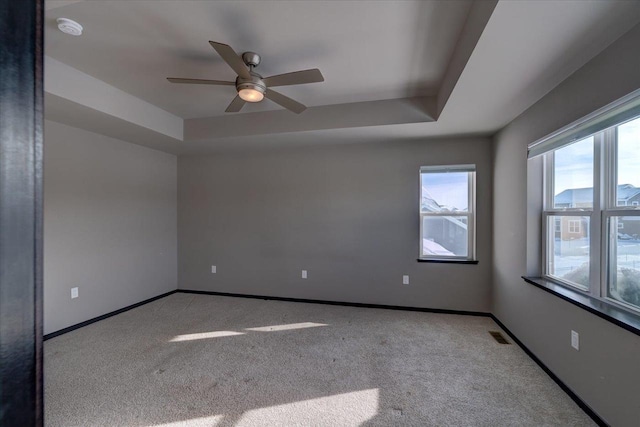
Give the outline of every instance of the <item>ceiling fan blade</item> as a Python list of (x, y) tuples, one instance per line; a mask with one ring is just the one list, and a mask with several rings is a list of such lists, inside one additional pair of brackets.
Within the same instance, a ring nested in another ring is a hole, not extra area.
[(299, 71), (277, 75), (265, 78), (263, 80), (268, 87), (284, 86), (289, 85), (307, 84), (308, 83), (323, 82), (324, 78), (319, 69), (309, 69), (307, 70)]
[(200, 79), (180, 78), (168, 77), (167, 80), (172, 83), (195, 84), (218, 85), (226, 85), (231, 86), (235, 85), (235, 82), (225, 81), (212, 80)]
[(239, 97), (239, 95), (237, 95), (232, 101), (229, 105), (225, 111), (226, 112), (238, 112), (242, 109), (246, 102)]
[(275, 102), (285, 108), (297, 114), (301, 113), (308, 108), (304, 105), (278, 92), (274, 91), (270, 89), (266, 89), (265, 96), (269, 99)]
[(210, 44), (217, 52), (222, 58), (239, 76), (250, 80), (251, 76), (247, 67), (243, 61), (232, 48), (228, 45), (211, 41), (209, 41)]

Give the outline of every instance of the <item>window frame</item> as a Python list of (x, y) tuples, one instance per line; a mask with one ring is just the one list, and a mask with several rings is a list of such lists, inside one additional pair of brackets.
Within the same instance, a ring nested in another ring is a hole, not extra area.
[[(640, 314), (640, 307), (621, 301), (609, 296), (612, 275), (611, 270), (614, 264), (618, 228), (612, 229), (611, 218), (623, 216), (640, 216), (638, 207), (631, 204), (619, 205), (617, 196), (618, 184), (618, 127), (633, 120), (639, 120), (640, 116), (624, 119), (608, 128), (572, 141), (565, 145), (550, 150), (543, 154), (543, 182), (542, 235), (542, 278), (590, 296), (617, 307), (622, 308), (635, 314)], [(594, 161), (593, 170), (593, 208), (554, 208), (554, 154), (556, 150), (585, 139), (593, 136)], [(556, 233), (555, 225), (549, 226), (549, 217), (582, 216), (589, 217), (589, 287), (584, 287), (550, 274), (550, 230)]]
[[(419, 170), (419, 201), (418, 205), (419, 217), (419, 252), (418, 261), (473, 263), (477, 262), (476, 253), (476, 164), (461, 164), (457, 165), (421, 166)], [(422, 201), (422, 177), (423, 173), (450, 173), (452, 172), (466, 172), (468, 178), (467, 182), (468, 194), (468, 207), (466, 212), (423, 212), (421, 207)], [(423, 231), (425, 217), (447, 217), (465, 217), (467, 220), (467, 256), (429, 255), (423, 255)]]

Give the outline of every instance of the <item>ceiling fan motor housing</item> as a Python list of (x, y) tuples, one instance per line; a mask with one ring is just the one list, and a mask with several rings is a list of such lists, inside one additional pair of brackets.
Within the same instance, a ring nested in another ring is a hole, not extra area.
[(243, 78), (239, 76), (236, 79), (236, 87), (237, 91), (244, 89), (253, 89), (258, 91), (263, 94), (266, 92), (267, 86), (263, 81), (260, 75), (250, 70), (251, 77), (249, 79)]

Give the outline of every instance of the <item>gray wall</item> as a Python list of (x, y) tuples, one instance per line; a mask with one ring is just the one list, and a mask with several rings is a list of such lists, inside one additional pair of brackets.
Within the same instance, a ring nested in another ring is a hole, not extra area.
[[(640, 45), (640, 27), (636, 26), (505, 128), (494, 138), (494, 270), (493, 313), (557, 375), (605, 420), (615, 426), (637, 426), (640, 419), (640, 337), (526, 283), (519, 277), (524, 274), (535, 274), (540, 271), (539, 242), (540, 205), (539, 200), (541, 180), (540, 163), (531, 163), (527, 171), (526, 148), (527, 144), (579, 118), (640, 87), (640, 57), (637, 53)], [(572, 329), (580, 333), (580, 352), (570, 348), (570, 333)], [(527, 198), (528, 186), (532, 198)]]
[[(53, 122), (45, 121), (44, 260), (44, 332), (49, 333), (177, 288), (177, 160), (175, 156)], [(70, 299), (70, 288), (79, 286), (79, 299)]]
[[(491, 150), (489, 138), (434, 141), (371, 143), (275, 149), (246, 152), (231, 152), (203, 157), (180, 156), (178, 163), (179, 288), (248, 294), (488, 312), (490, 308), (491, 238)], [(478, 228), (478, 265), (418, 263), (419, 241), (419, 167), (424, 165), (477, 163)], [(402, 274), (410, 274), (411, 285), (402, 285)], [(308, 280), (301, 279), (301, 269), (308, 270)], [(217, 274), (211, 274), (211, 265), (217, 265)]]

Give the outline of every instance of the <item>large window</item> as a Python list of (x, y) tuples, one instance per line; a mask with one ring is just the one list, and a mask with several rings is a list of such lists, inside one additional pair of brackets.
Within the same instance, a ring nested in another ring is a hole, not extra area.
[(433, 260), (450, 260), (469, 261), (475, 259), (475, 165), (460, 165), (456, 166), (440, 166), (422, 167), (420, 171), (421, 188), (420, 211), (420, 259)]
[(636, 94), (620, 101), (564, 131), (530, 147), (530, 155), (544, 154), (544, 206), (542, 226), (543, 230), (543, 277), (574, 288), (610, 303), (632, 310), (640, 310), (640, 95)]

